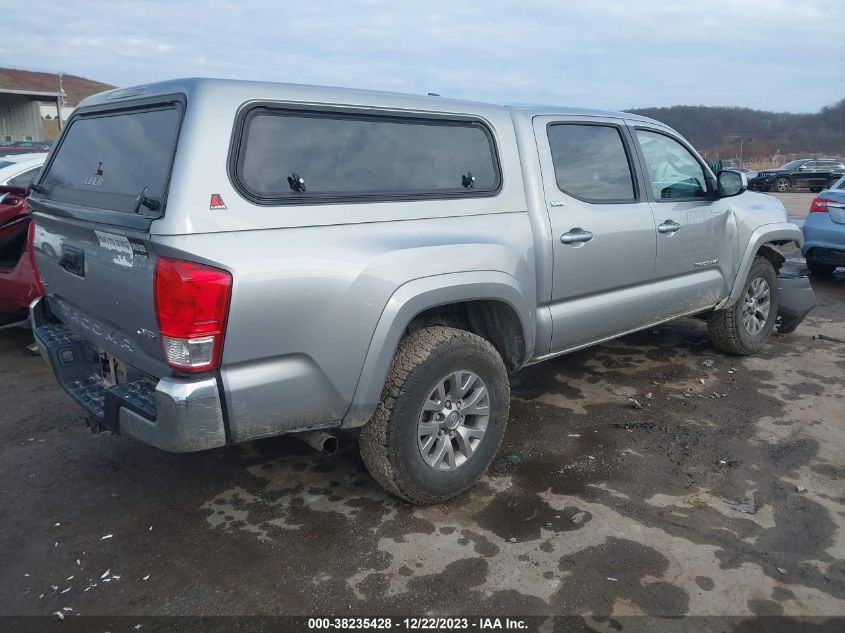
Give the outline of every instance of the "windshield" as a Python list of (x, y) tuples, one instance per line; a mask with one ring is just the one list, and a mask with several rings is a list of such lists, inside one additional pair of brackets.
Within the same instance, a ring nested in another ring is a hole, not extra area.
[(831, 188), (832, 189), (841, 190), (845, 190), (845, 176), (841, 178), (836, 182), (834, 184)]
[(143, 199), (153, 205), (162, 201), (167, 186), (182, 110), (172, 105), (154, 109), (86, 116), (73, 120), (43, 178), (39, 184), (45, 188), (44, 197), (58, 201), (123, 212), (139, 211), (139, 200)]
[(788, 170), (797, 168), (805, 162), (807, 162), (803, 160), (793, 160), (781, 166), (779, 169), (784, 170)]

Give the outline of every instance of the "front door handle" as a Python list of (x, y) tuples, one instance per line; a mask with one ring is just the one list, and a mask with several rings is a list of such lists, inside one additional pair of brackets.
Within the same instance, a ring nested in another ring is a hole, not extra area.
[(673, 234), (681, 229), (681, 225), (677, 223), (672, 220), (666, 220), (661, 224), (657, 227), (659, 233), (666, 234)]
[(588, 242), (593, 239), (593, 233), (589, 231), (577, 227), (561, 235), (560, 239), (562, 243), (567, 244), (583, 243)]

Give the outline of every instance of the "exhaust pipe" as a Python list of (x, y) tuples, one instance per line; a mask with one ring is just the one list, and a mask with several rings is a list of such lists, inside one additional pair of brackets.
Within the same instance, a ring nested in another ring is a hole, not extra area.
[(327, 455), (332, 455), (338, 450), (339, 442), (336, 437), (328, 433), (321, 431), (306, 431), (290, 434), (294, 437), (304, 442), (316, 450)]

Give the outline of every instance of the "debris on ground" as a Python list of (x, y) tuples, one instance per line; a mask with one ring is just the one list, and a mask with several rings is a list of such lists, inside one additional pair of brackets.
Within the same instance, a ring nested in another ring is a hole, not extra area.
[(101, 540), (105, 540), (110, 539), (113, 537), (113, 534), (108, 534), (101, 537)]
[(517, 539), (515, 537), (511, 537), (510, 539), (509, 537), (509, 542), (512, 543), (516, 543)]
[(813, 335), (813, 339), (823, 340), (832, 342), (845, 344), (845, 339), (842, 339), (822, 334)]
[(588, 513), (582, 511), (573, 515), (570, 519), (571, 522), (577, 525), (583, 523)]
[(796, 491), (799, 492), (804, 492), (808, 489), (807, 488), (801, 485), (797, 485), (796, 487)]
[(703, 378), (699, 378), (699, 383), (701, 384), (705, 384), (705, 379)]
[(656, 426), (656, 422), (646, 421), (637, 421), (635, 422), (620, 422), (611, 424), (613, 427), (627, 430), (638, 429), (647, 429), (652, 428)]
[(65, 616), (63, 612), (61, 611), (56, 611), (58, 612), (54, 612), (53, 615), (56, 615), (60, 620), (64, 620)]
[(512, 464), (517, 465), (524, 464), (526, 460), (522, 453), (516, 451), (512, 451), (504, 455), (504, 459)]
[(143, 581), (147, 581), (150, 577), (150, 575), (148, 574), (142, 578)]
[(705, 367), (710, 368), (712, 368), (715, 364), (715, 360), (713, 359), (703, 359), (700, 364)]
[(609, 577), (607, 577), (608, 582), (609, 581), (616, 582), (619, 580), (617, 578)]
[(780, 567), (776, 567), (777, 571), (781, 574), (786, 574), (787, 572), (788, 571), (784, 568)]
[(575, 433), (572, 433), (568, 434), (569, 439), (570, 438), (579, 438), (582, 436), (579, 434)]
[(646, 399), (653, 399), (654, 397), (653, 393), (651, 392), (647, 392), (645, 396)]
[(748, 514), (755, 514), (757, 510), (757, 505), (756, 500), (753, 494), (747, 496), (742, 502), (726, 501), (733, 510)]
[(633, 398), (629, 397), (627, 400), (630, 407), (634, 409), (639, 410), (643, 408), (639, 401)]

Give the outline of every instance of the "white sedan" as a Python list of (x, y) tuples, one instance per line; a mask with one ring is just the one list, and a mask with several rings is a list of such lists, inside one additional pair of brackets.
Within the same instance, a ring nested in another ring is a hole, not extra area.
[(48, 154), (45, 152), (40, 153), (25, 153), (0, 156), (0, 185), (27, 187), (32, 180), (36, 177)]

